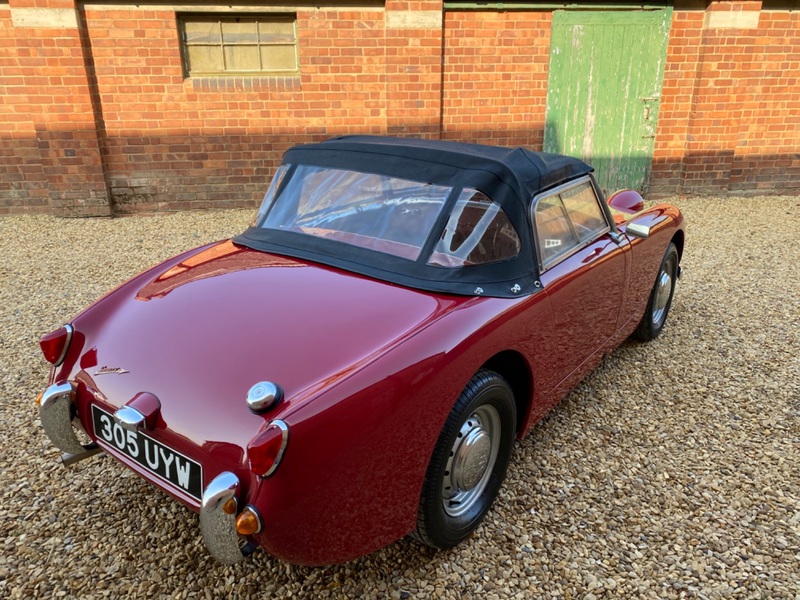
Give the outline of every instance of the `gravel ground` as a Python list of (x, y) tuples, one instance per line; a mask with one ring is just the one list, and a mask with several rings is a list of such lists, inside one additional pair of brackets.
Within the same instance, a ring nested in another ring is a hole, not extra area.
[(108, 457), (100, 456), (65, 470), (39, 425), (33, 398), (44, 386), (47, 369), (36, 344), (39, 335), (59, 325), (102, 293), (148, 266), (182, 250), (239, 232), (251, 217), (250, 211), (211, 212), (111, 220), (61, 220), (45, 217), (0, 218), (0, 360), (0, 428), (0, 596), (11, 598), (50, 597), (184, 597), (555, 598), (800, 598), (800, 291), (799, 198), (678, 199), (689, 225), (683, 274), (665, 333), (652, 344), (627, 342), (555, 409), (515, 449), (506, 485), (485, 523), (471, 539), (452, 551), (436, 553), (407, 539), (355, 562), (327, 568), (301, 568), (282, 563), (260, 551), (232, 568), (219, 565), (203, 549), (196, 515), (168, 498)]

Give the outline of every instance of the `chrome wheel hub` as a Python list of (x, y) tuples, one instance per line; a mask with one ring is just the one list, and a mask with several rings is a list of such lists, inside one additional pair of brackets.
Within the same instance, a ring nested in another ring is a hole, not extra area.
[(657, 280), (653, 309), (653, 322), (655, 326), (659, 327), (666, 317), (667, 309), (672, 292), (674, 267), (672, 258), (664, 266)]
[(453, 462), (453, 479), (459, 489), (470, 490), (477, 485), (486, 469), (490, 457), (491, 445), (491, 438), (479, 425), (471, 430), (459, 446)]
[(469, 511), (477, 502), (487, 485), (498, 454), (500, 438), (500, 417), (496, 409), (489, 405), (484, 405), (475, 410), (463, 423), (449, 454), (442, 484), (442, 499), (445, 512), (452, 517), (458, 517)]

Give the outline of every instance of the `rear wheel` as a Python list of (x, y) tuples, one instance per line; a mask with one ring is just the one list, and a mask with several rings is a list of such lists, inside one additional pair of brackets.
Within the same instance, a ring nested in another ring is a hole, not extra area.
[(426, 474), (419, 506), (417, 529), (412, 535), (420, 541), (430, 546), (443, 549), (452, 547), (470, 535), (478, 526), (490, 508), (505, 477), (515, 437), (516, 410), (512, 389), (498, 373), (482, 369), (472, 378), (459, 397), (447, 420), (438, 440)]
[(634, 334), (638, 339), (648, 341), (657, 337), (661, 332), (665, 324), (671, 305), (677, 278), (679, 257), (677, 249), (674, 243), (670, 243), (664, 256), (642, 320)]

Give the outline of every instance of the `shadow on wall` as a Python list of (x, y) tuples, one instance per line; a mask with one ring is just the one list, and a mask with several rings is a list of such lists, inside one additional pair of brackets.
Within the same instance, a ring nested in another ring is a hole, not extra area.
[[(81, 145), (82, 137), (74, 132), (65, 135), (51, 134), (45, 153), (37, 138), (23, 139), (0, 136), (0, 214), (33, 212), (72, 216), (118, 215), (147, 212), (218, 208), (253, 207), (259, 204), (284, 151), (293, 145), (324, 140), (344, 133), (319, 128), (313, 132), (298, 129), (266, 134), (109, 136), (104, 146), (105, 183), (97, 181), (97, 146)], [(786, 194), (800, 195), (800, 153), (736, 155), (732, 152), (710, 152), (671, 159), (656, 157), (650, 169), (648, 195), (652, 197), (680, 194), (729, 194), (733, 195)], [(485, 130), (445, 130), (441, 138), (450, 140), (542, 149), (544, 128), (513, 129), (498, 127)], [(589, 161), (598, 170), (598, 180), (619, 159), (596, 156)], [(408, 126), (401, 135), (432, 137), (428, 131)]]

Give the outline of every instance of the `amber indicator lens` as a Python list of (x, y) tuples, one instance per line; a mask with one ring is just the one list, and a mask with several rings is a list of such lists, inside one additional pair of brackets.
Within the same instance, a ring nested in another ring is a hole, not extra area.
[(66, 352), (68, 343), (70, 336), (70, 332), (65, 326), (44, 336), (40, 340), (40, 347), (45, 358), (50, 364), (56, 365), (60, 363)]
[(252, 506), (246, 506), (242, 512), (236, 519), (236, 530), (241, 535), (251, 535), (259, 533), (261, 530), (261, 519)]
[(235, 498), (229, 498), (223, 506), (223, 512), (230, 515), (235, 514), (237, 509), (237, 502)]

